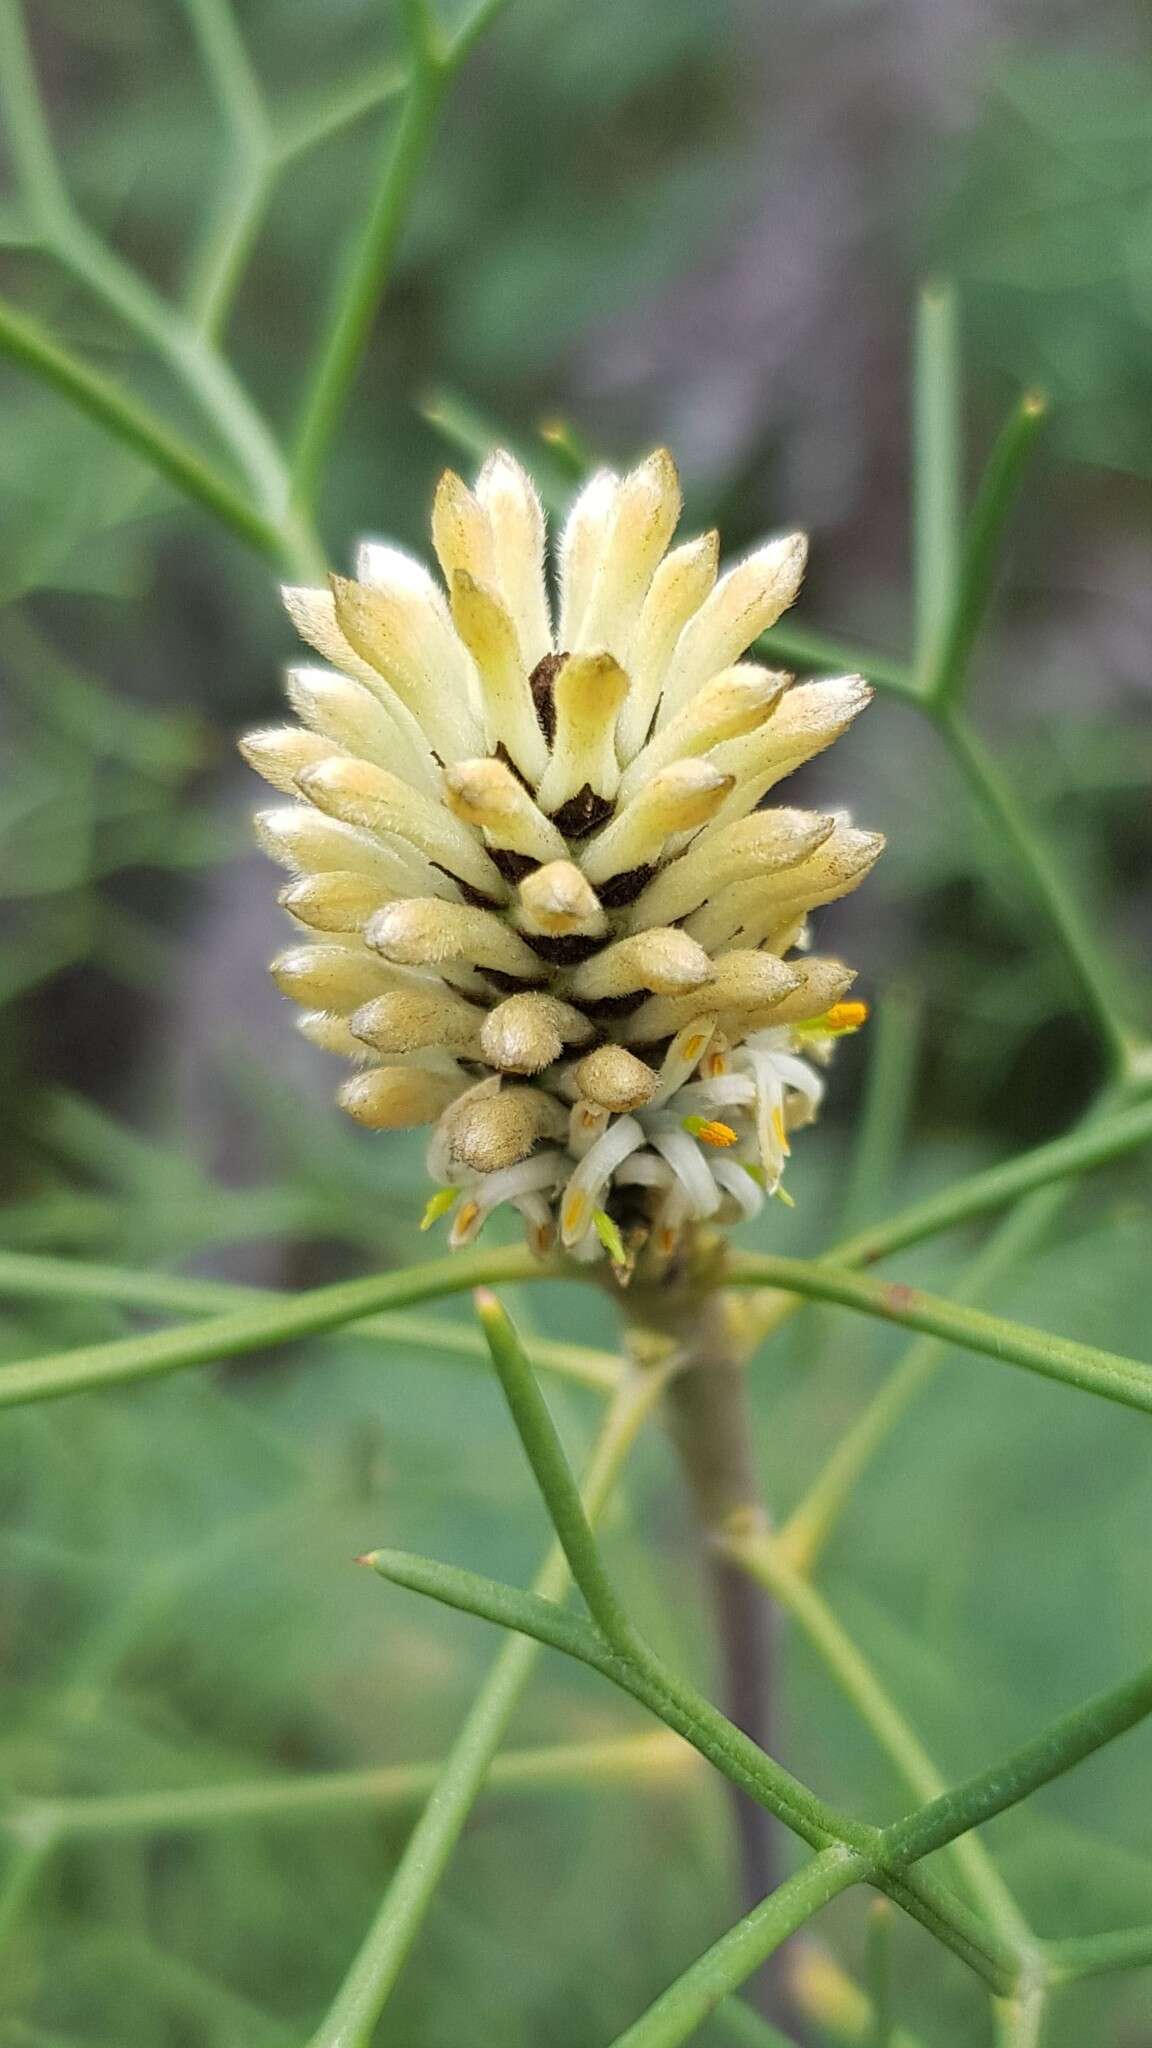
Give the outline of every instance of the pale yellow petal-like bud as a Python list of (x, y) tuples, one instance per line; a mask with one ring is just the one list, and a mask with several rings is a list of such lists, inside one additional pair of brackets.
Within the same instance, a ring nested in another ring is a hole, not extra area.
[(606, 469), (595, 472), (575, 500), (561, 534), (558, 552), (560, 600), (557, 646), (562, 653), (577, 644), (583, 616), (604, 553), (620, 482), (616, 473)]
[(567, 858), (567, 844), (561, 832), (547, 819), (512, 771), (501, 761), (483, 758), (455, 763), (444, 771), (445, 804), (455, 817), (482, 829), (492, 847), (540, 863)]
[(567, 860), (556, 860), (540, 866), (527, 875), (519, 885), (521, 923), (525, 930), (541, 935), (554, 937), (576, 935), (598, 938), (607, 929), (607, 920), (595, 891), (579, 868)]
[(473, 1090), (446, 1112), (441, 1126), (451, 1160), (481, 1173), (494, 1172), (519, 1163), (541, 1139), (564, 1137), (568, 1119), (558, 1102), (541, 1088), (511, 1087), (492, 1095), (480, 1096)]
[(480, 582), (493, 586), (497, 577), (496, 558), (491, 524), (486, 512), (462, 478), (455, 471), (445, 470), (439, 479), (434, 497), (431, 523), (433, 543), (446, 583), (450, 589), (455, 572), (463, 569)]
[(395, 695), (374, 665), (357, 653), (343, 633), (337, 620), (334, 595), (331, 589), (282, 586), (281, 595), (287, 613), (301, 638), (343, 673), (361, 682), (373, 692), (387, 699)]
[(706, 760), (689, 760), (676, 763), (657, 773), (581, 852), (580, 864), (587, 876), (599, 888), (614, 877), (656, 862), (669, 839), (681, 832), (694, 829), (716, 815), (732, 788), (732, 779)]
[(770, 671), (752, 664), (742, 664), (726, 669), (706, 683), (638, 754), (621, 778), (618, 800), (625, 803), (649, 776), (674, 760), (704, 754), (714, 746), (762, 727), (780, 699), (790, 678), (785, 672)]
[(654, 928), (623, 939), (601, 950), (575, 969), (571, 976), (571, 992), (576, 1002), (608, 1000), (642, 989), (669, 995), (703, 987), (714, 979), (714, 965), (705, 950), (679, 930)]
[(860, 676), (848, 676), (795, 685), (786, 692), (770, 720), (754, 732), (720, 745), (713, 757), (718, 767), (734, 776), (734, 789), (716, 823), (721, 825), (752, 810), (777, 782), (836, 741), (871, 700), (872, 689)]
[(541, 502), (531, 479), (512, 455), (500, 449), (487, 459), (476, 482), (476, 496), (489, 521), (493, 537), (497, 586), (518, 627), (522, 659), (529, 673), (552, 646), (543, 561), (545, 525)]
[(820, 1017), (846, 994), (856, 979), (856, 971), (835, 959), (815, 957), (787, 963), (795, 971), (796, 987), (743, 1020), (743, 1028), (748, 1031), (808, 1021)]
[(302, 772), (343, 752), (326, 737), (294, 725), (255, 731), (240, 739), (239, 750), (250, 767), (276, 789), (286, 794), (295, 794), (297, 778)]
[(380, 883), (382, 901), (388, 894), (408, 894), (439, 886), (448, 894), (454, 889), (450, 878), (435, 871), (413, 847), (386, 844), (368, 834), (325, 815), (309, 804), (299, 804), (257, 814), (254, 827), (261, 846), (274, 859), (295, 873), (356, 872)]
[(393, 1067), (383, 1066), (370, 1069), (349, 1079), (338, 1090), (337, 1099), (341, 1107), (358, 1122), (371, 1129), (398, 1129), (415, 1127), (435, 1122), (460, 1091), (460, 1082), (442, 1074), (413, 1067)]
[(657, 723), (664, 725), (708, 678), (737, 660), (761, 633), (773, 624), (797, 596), (802, 580), (807, 552), (806, 536), (797, 533), (766, 545), (728, 571), (681, 633), (667, 670)]
[(471, 832), (438, 803), (411, 788), (385, 768), (349, 758), (335, 758), (303, 773), (297, 781), (301, 792), (322, 811), (344, 823), (378, 833), (394, 833), (492, 901), (500, 902), (507, 893), (497, 869)]
[(486, 1015), (481, 1032), (481, 1048), (484, 1058), (502, 1071), (523, 1074), (537, 1073), (560, 1058), (566, 1044), (583, 1044), (592, 1034), (592, 1026), (581, 1012), (562, 1001), (536, 990), (511, 996)]
[(722, 1017), (729, 1012), (760, 1011), (778, 1002), (801, 985), (798, 968), (761, 951), (732, 951), (713, 960), (714, 976), (701, 995), (655, 996), (619, 1025), (620, 1036), (630, 1044), (642, 1044), (667, 1037), (691, 1023), (699, 1010)]
[(679, 858), (669, 863), (642, 892), (632, 909), (629, 922), (636, 928), (678, 921), (701, 904), (720, 901), (731, 885), (785, 870), (789, 875), (832, 835), (835, 820), (830, 816), (787, 809), (775, 809), (756, 813), (717, 830), (694, 842)]
[(315, 1046), (334, 1055), (360, 1062), (368, 1061), (371, 1056), (368, 1049), (352, 1032), (347, 1018), (328, 1011), (308, 1011), (301, 1014), (296, 1020), (298, 1030)]
[(485, 1013), (445, 990), (408, 988), (390, 990), (356, 1008), (349, 1021), (356, 1037), (380, 1053), (391, 1055), (434, 1049), (465, 1058), (477, 1058), (480, 1054), (480, 1032)]
[(279, 902), (300, 923), (320, 932), (356, 932), (384, 905), (385, 893), (371, 877), (353, 872), (331, 871), (304, 876), (280, 891)]
[(719, 556), (719, 535), (714, 530), (673, 550), (657, 568), (637, 621), (625, 662), (630, 679), (630, 692), (618, 722), (617, 741), (621, 761), (629, 763), (648, 738), (668, 662), (682, 630), (715, 585)]
[(800, 921), (814, 908), (839, 899), (857, 887), (875, 864), (884, 846), (883, 836), (839, 825), (809, 858), (785, 870), (743, 882), (705, 904), (687, 924), (693, 936), (709, 948), (723, 942), (733, 932), (740, 931), (742, 945), (759, 946), (770, 934)]
[(587, 1054), (574, 1069), (574, 1079), (581, 1095), (613, 1113), (625, 1113), (642, 1108), (651, 1100), (657, 1089), (658, 1076), (651, 1067), (620, 1045), (604, 1045)]
[(362, 947), (331, 942), (300, 946), (285, 951), (271, 963), (271, 972), (282, 994), (311, 1009), (327, 1010), (345, 1016), (389, 986), (388, 970), (382, 962)]
[(623, 477), (616, 492), (611, 527), (579, 625), (579, 633), (567, 651), (604, 647), (622, 660), (645, 595), (679, 520), (682, 499), (676, 466), (667, 449), (657, 449), (638, 467)]
[[(337, 623), (344, 637), (365, 662), (378, 669), (423, 728), (436, 752), (445, 760), (476, 752), (481, 742), (480, 724), (470, 706), (470, 673), (467, 655), (453, 629), (445, 604), (428, 577), (418, 585), (402, 571), (390, 582), (380, 586), (333, 576), (331, 582)], [(406, 561), (392, 550), (378, 550), (393, 560)]]
[(386, 766), (433, 794), (439, 789), (439, 765), (420, 728), (391, 691), (383, 695), (333, 670), (307, 666), (290, 669), (286, 681), (287, 693), (293, 708), (306, 726), (334, 741), (338, 749)]
[(614, 796), (619, 777), (614, 735), (616, 717), (628, 691), (628, 678), (611, 653), (600, 651), (570, 655), (552, 682), (555, 726), (550, 759), (536, 795), (540, 807), (570, 839), (583, 837), (604, 815), (604, 801)]
[(548, 748), (535, 708), (515, 621), (500, 600), (463, 568), (453, 573), (451, 584), (452, 613), (458, 633), (474, 659), (479, 675), (488, 742), (494, 751), (503, 746), (514, 764), (535, 785), (543, 775), (548, 763)]
[(379, 909), (364, 931), (367, 944), (395, 964), (418, 967), (440, 965), (461, 959), (476, 967), (531, 979), (540, 977), (540, 961), (503, 919), (481, 908), (432, 898), (398, 901)]

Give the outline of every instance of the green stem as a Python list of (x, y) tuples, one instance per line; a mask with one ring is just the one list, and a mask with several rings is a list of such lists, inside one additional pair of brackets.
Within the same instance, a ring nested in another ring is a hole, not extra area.
[(755, 645), (758, 650), (807, 670), (818, 670), (823, 673), (858, 673), (879, 688), (904, 698), (915, 698), (917, 694), (912, 670), (893, 658), (868, 651), (817, 631), (788, 622), (773, 627), (759, 637)]
[[(925, 1802), (946, 1792), (948, 1783), (877, 1677), (877, 1673), (819, 1592), (791, 1564), (781, 1541), (767, 1535), (730, 1538), (725, 1547), (728, 1555), (785, 1605), (841, 1690), (898, 1771), (908, 1790)], [(1028, 1942), (1031, 1932), (981, 1843), (964, 1837), (951, 1846), (952, 1860), (971, 1897), (1013, 1941)]]
[(1064, 871), (993, 756), (962, 715), (947, 714), (944, 725), (955, 758), (975, 796), (1012, 851), (1034, 894), (1043, 904), (1086, 1007), (1117, 1074), (1123, 1076), (1131, 1068), (1138, 1045), (1125, 1019), (1131, 1014), (1129, 998), (1118, 973), (1097, 942), (1095, 933), (1071, 890)]
[[(495, 1757), (515, 1707), (533, 1671), (538, 1650), (530, 1637), (517, 1635), (505, 1643), (472, 1706), (392, 1878), (377, 1917), (309, 2048), (369, 2048), (374, 2027), (424, 1922), (442, 1876)], [(636, 1438), (663, 1391), (661, 1374), (632, 1375), (615, 1395), (582, 1484), (584, 1507), (594, 1523), (608, 1498)], [(562, 1601), (569, 1582), (566, 1561), (557, 1545), (534, 1583), (537, 1597), (552, 1602)]]
[(867, 1860), (838, 1844), (821, 1852), (715, 1943), (688, 1971), (664, 1992), (642, 2017), (618, 2036), (612, 2048), (673, 2048), (690, 2037), (729, 1994), (739, 1987), (792, 1934), (827, 1903), (867, 1875)]
[(1108, 1112), (1086, 1118), (1071, 1135), (1034, 1148), (1000, 1164), (960, 1180), (938, 1193), (896, 1212), (886, 1220), (836, 1244), (827, 1256), (839, 1264), (855, 1267), (869, 1265), (981, 1215), (1005, 1207), (1054, 1182), (1082, 1174), (1152, 1140), (1152, 1101), (1145, 1101), (1118, 1113)]
[(325, 1331), (364, 1316), (459, 1292), (487, 1282), (508, 1283), (546, 1277), (555, 1270), (541, 1264), (525, 1246), (459, 1255), (389, 1274), (338, 1283), (258, 1307), (243, 1308), (200, 1324), (76, 1349), (0, 1368), (0, 1407), (56, 1398), (75, 1392), (147, 1379), (217, 1359), (234, 1357)]
[(736, 1286), (767, 1286), (844, 1306), (905, 1328), (913, 1329), (1144, 1412), (1152, 1412), (1152, 1368), (1139, 1361), (1018, 1324), (900, 1283), (884, 1284), (823, 1261), (808, 1262), (767, 1255), (736, 1254), (726, 1270), (729, 1283)]
[(227, 479), (213, 470), (197, 452), (123, 390), (81, 362), (31, 320), (6, 304), (0, 304), (0, 352), (56, 389), (196, 503), (201, 504), (243, 541), (275, 564), (284, 566), (287, 550), (283, 532), (249, 504)]
[[(795, 1568), (808, 1573), (828, 1542), (862, 1476), (947, 1355), (947, 1346), (935, 1338), (914, 1339), (857, 1419), (842, 1436), (780, 1530), (778, 1542)], [(981, 1251), (953, 1293), (953, 1299), (976, 1305), (1005, 1279), (1045, 1232), (1066, 1195), (1067, 1182), (1051, 1183), (1017, 1205)]]
[(494, 1295), (482, 1288), (475, 1296), (476, 1311), (521, 1442), (547, 1508), (574, 1581), (605, 1639), (624, 1656), (633, 1654), (638, 1640), (602, 1565), (587, 1513), (534, 1373), (510, 1319)]
[(310, 380), (297, 437), (293, 469), (294, 501), (303, 506), (312, 503), (323, 461), (339, 424), (391, 271), (420, 175), (432, 143), (439, 111), (452, 70), (434, 54), (425, 38), (417, 38), (409, 88), (382, 167), (377, 190), (358, 239), (339, 277), (326, 329)]
[(1054, 1721), (1008, 1757), (959, 1784), (883, 1832), (884, 1853), (902, 1863), (913, 1862), (1008, 1809), (1137, 1725), (1152, 1712), (1152, 1664), (1148, 1664), (1117, 1686), (1100, 1693)]
[(1133, 1928), (1114, 1930), (1087, 1937), (1075, 1937), (1048, 1943), (1046, 1947), (1049, 1980), (1055, 1987), (1090, 1976), (1152, 1965), (1152, 1925), (1144, 1924)]
[(914, 351), (913, 410), (913, 513), (916, 671), (919, 678), (932, 674), (959, 584), (962, 519), (962, 453), (958, 311), (955, 290), (949, 282), (925, 286), (918, 301)]
[(1046, 398), (1030, 392), (1021, 399), (994, 445), (969, 519), (950, 611), (918, 681), (927, 706), (940, 716), (959, 703), (966, 682), (973, 648), (991, 601), (1006, 523), (1017, 496), (1026, 462), (1048, 411)]
[[(255, 1307), (287, 1298), (273, 1292), (210, 1279), (128, 1269), (0, 1250), (0, 1296), (111, 1301), (120, 1305), (201, 1314), (223, 1313), (248, 1305)], [(379, 1345), (379, 1339), (484, 1362), (490, 1357), (484, 1338), (467, 1324), (390, 1313), (358, 1320), (347, 1329), (346, 1337)], [(533, 1340), (535, 1358), (542, 1369), (604, 1391), (613, 1391), (620, 1378), (620, 1358), (607, 1351), (540, 1338)]]
[[(21, 1842), (32, 1843), (205, 1831), (250, 1822), (296, 1822), (366, 1810), (401, 1811), (425, 1803), (444, 1767), (437, 1761), (369, 1769), (300, 1774), (150, 1793), (74, 1798), (18, 1798), (0, 1817), (4, 1830)], [(693, 1752), (677, 1737), (661, 1731), (654, 1734), (511, 1750), (494, 1760), (487, 1782), (491, 1790), (532, 1790), (559, 1785), (598, 1786), (654, 1778), (663, 1783), (697, 1767)]]

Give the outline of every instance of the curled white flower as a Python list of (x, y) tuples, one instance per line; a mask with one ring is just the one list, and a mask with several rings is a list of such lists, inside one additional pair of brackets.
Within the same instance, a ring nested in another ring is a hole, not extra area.
[(430, 1221), (449, 1216), (452, 1245), (471, 1242), (496, 1207), (514, 1207), (538, 1253), (560, 1244), (577, 1260), (673, 1257), (684, 1230), (701, 1220), (750, 1218), (781, 1185), (792, 1133), (816, 1115), (824, 1086), (817, 1067), (866, 1010), (844, 999), (852, 971), (808, 952), (810, 911), (858, 886), (883, 845), (842, 818), (763, 804), (770, 789), (844, 732), (871, 695), (859, 676), (803, 683), (741, 657), (797, 596), (807, 547), (799, 534), (770, 542), (719, 575), (715, 533), (670, 546), (682, 504), (674, 462), (660, 449), (627, 476), (598, 472), (578, 496), (558, 542), (555, 626), (547, 587), (544, 519), (533, 484), (510, 454), (491, 455), (472, 488), (448, 471), (435, 491), (431, 534), (445, 586), (399, 549), (365, 543), (353, 579), (284, 594), (293, 623), (326, 665), (290, 669), (287, 692), (300, 723), (252, 734), (244, 754), (285, 801), (256, 821), (261, 843), (289, 873), (280, 900), (302, 934), (272, 968), (312, 1042), (356, 1063), (338, 1098), (353, 1118), (373, 1130), (429, 1125)]

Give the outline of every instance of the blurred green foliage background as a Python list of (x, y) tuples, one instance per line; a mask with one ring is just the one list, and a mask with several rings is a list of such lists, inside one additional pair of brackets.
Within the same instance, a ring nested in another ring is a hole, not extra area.
[[(614, 458), (665, 439), (683, 460), (692, 519), (719, 518), (731, 549), (785, 523), (812, 529), (814, 566), (799, 622), (897, 651), (909, 638), (907, 357), (912, 300), (923, 275), (947, 271), (962, 288), (974, 466), (1014, 392), (1040, 384), (1054, 411), (1023, 505), (975, 707), (1006, 769), (1051, 832), (1088, 911), (1135, 970), (1148, 955), (1152, 840), (1148, 532), (1152, 490), (1152, 30), (1135, 5), (871, 0), (794, 9), (747, 0), (513, 0), (456, 85), (326, 484), (320, 525), (336, 565), (362, 530), (421, 547), (432, 484), (464, 422), (490, 422), (555, 477), (562, 460), (538, 429), (553, 417)], [(0, 785), (0, 1255), (33, 1251), (290, 1286), (419, 1254), (420, 1147), (347, 1130), (264, 973), (278, 938), (274, 875), (245, 851), (253, 791), (232, 758), (234, 733), (272, 710), (292, 643), (269, 570), (43, 386), (4, 365), (0, 470), (4, 776)], [(496, 1392), (467, 1364), (342, 1337), (251, 1364), (6, 1419), (0, 1450), (4, 1780), (13, 1796), (115, 1794), (432, 1758), (445, 1749), (495, 1646), (476, 1624), (410, 1602), (348, 1569), (351, 1554), (390, 1541), (523, 1579), (545, 1530)], [(952, 1360), (873, 1468), (828, 1557), (826, 1587), (949, 1775), (969, 1770), (1147, 1652), (1147, 1453), (1141, 1420), (967, 1358)], [(233, 247), (247, 170), (212, 88), (209, 0), (35, 0), (28, 14), (35, 67), (68, 186), (84, 216), (166, 293), (206, 305), (261, 407), (290, 419), (343, 244), (359, 217), (393, 113), (397, 31), (383, 0), (242, 0), (235, 21), (270, 107), (283, 165)], [(861, 964), (863, 990), (891, 1020), (882, 1146), (852, 1175), (868, 1043), (843, 1049), (825, 1122), (797, 1154), (794, 1195), (756, 1239), (788, 1252), (1067, 1126), (1097, 1081), (1097, 1056), (1051, 937), (929, 731), (885, 698), (805, 788), (888, 832), (891, 851), (861, 900), (822, 917), (821, 942)], [(42, 1865), (16, 1824), (3, 1839), (1, 2040), (14, 2048), (299, 2042), (324, 2006), (377, 1902), (407, 1818), (364, 1811), (74, 1842)], [(466, 1836), (390, 2016), (388, 2038), (422, 2047), (582, 2048), (610, 2037), (733, 1916), (736, 1884), (719, 1790), (691, 1768), (592, 1790), (491, 1792)], [(989, 1843), (1045, 1933), (1083, 1932), (1152, 1914), (1152, 1741), (1145, 1730), (989, 1830)], [(1047, 1328), (1148, 1355), (1148, 1168), (1101, 1171), (1066, 1203), (1039, 1249), (1001, 1275), (996, 1305)], [(774, 1503), (789, 1508), (899, 1347), (841, 1315), (809, 1311), (756, 1369), (764, 1457)], [(21, 186), (10, 105), (8, 194), (0, 216), (5, 295), (191, 435), (204, 426), (153, 354), (44, 248)], [(708, 1670), (695, 1557), (668, 1454), (648, 1444), (606, 1541), (640, 1618), (682, 1660)], [(790, 1645), (782, 1720), (788, 1762), (854, 1811), (894, 1815), (905, 1798), (803, 1647)], [(975, 1983), (906, 1923), (895, 1944), (898, 2016), (931, 2044), (983, 2043), (986, 2021)], [(514, 1728), (518, 1744), (639, 1733), (643, 1717), (589, 1677), (547, 1659)], [(1051, 2020), (1050, 2048), (1152, 2044), (1149, 1973), (1087, 1984)], [(9, 1299), (0, 1283), (0, 1340), (8, 1357), (115, 1334), (138, 1320), (107, 1302)], [(946, 1291), (964, 1280), (976, 1232), (903, 1259), (900, 1274)], [(863, 1909), (854, 1897), (822, 1920), (818, 1935), (859, 1971)], [(573, 1392), (560, 1410), (573, 1447), (589, 1436), (594, 1402)], [(5, 0), (5, 79), (22, 92)], [(532, 1309), (571, 1336), (573, 1304)]]

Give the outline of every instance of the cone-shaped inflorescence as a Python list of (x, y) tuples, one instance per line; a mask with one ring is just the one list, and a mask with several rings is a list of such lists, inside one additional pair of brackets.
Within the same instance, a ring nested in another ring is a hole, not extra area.
[(287, 800), (257, 819), (262, 844), (291, 874), (281, 900), (303, 933), (272, 968), (312, 1041), (357, 1063), (339, 1101), (373, 1130), (429, 1124), (430, 1220), (450, 1212), (452, 1244), (470, 1241), (499, 1204), (515, 1206), (539, 1252), (559, 1242), (577, 1259), (671, 1258), (687, 1223), (750, 1216), (779, 1188), (792, 1130), (814, 1117), (823, 1085), (810, 1060), (863, 1018), (863, 1005), (843, 1001), (852, 971), (807, 952), (809, 912), (856, 887), (883, 845), (839, 816), (764, 805), (782, 778), (837, 739), (870, 698), (859, 676), (802, 683), (740, 657), (797, 596), (806, 550), (799, 534), (769, 543), (720, 575), (715, 533), (670, 546), (681, 507), (676, 467), (662, 449), (626, 476), (598, 472), (577, 498), (558, 542), (555, 610), (548, 600), (543, 512), (529, 478), (507, 453), (494, 453), (471, 488), (449, 471), (436, 491), (431, 530), (444, 584), (395, 548), (365, 544), (354, 580), (285, 592), (290, 617), (325, 664), (290, 671), (288, 693), (300, 723), (249, 736), (245, 757)]

